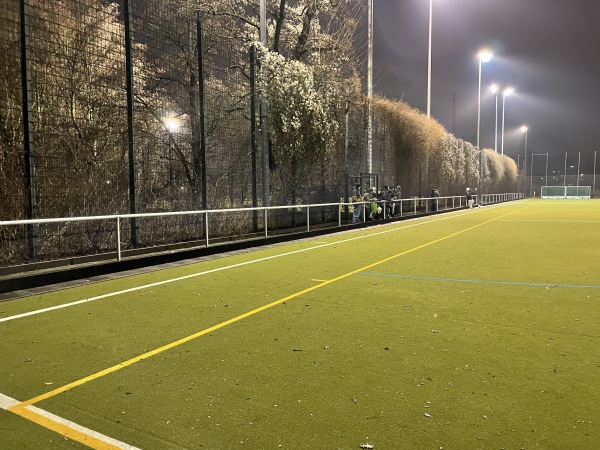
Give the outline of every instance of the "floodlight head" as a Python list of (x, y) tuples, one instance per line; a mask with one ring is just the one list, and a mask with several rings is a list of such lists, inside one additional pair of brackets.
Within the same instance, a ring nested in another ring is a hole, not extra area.
[(494, 94), (496, 94), (498, 93), (500, 89), (498, 85), (496, 84), (492, 84), (490, 87), (490, 91)]
[(524, 126), (521, 126), (520, 130), (524, 133), (528, 131), (528, 127), (526, 125), (522, 125)]
[(493, 55), (491, 52), (487, 51), (481, 51), (478, 55), (479, 60), (483, 63), (490, 62), (493, 56)]
[(515, 90), (514, 89), (513, 87), (508, 87), (504, 89), (503, 94), (504, 96), (508, 96), (513, 94)]

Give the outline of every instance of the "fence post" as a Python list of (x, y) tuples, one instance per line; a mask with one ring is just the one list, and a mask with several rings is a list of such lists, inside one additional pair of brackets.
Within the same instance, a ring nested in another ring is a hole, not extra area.
[[(37, 209), (35, 194), (35, 150), (31, 117), (33, 102), (31, 90), (30, 53), (29, 5), (27, 0), (21, 0), (20, 5), (20, 35), (22, 98), (22, 115), (24, 136), (23, 136), (25, 159), (26, 185), (28, 198), (27, 203), (27, 212), (26, 219), (31, 220), (36, 219)], [(35, 223), (27, 224), (28, 246), (29, 258), (33, 261), (36, 257), (36, 233), (37, 227)]]
[(307, 231), (310, 231), (310, 205), (307, 205)]
[(196, 181), (194, 187), (197, 188), (197, 178), (199, 174), (201, 179), (202, 199), (202, 209), (208, 209), (207, 196), (208, 186), (206, 172), (206, 147), (205, 112), (205, 84), (204, 69), (203, 46), (203, 33), (200, 10), (197, 10), (197, 16), (196, 31), (197, 35), (198, 89), (198, 112), (200, 140), (199, 161), (194, 157), (194, 177)]
[[(124, 0), (124, 13), (126, 72), (127, 121), (128, 145), (129, 179), (129, 188), (130, 214), (137, 214), (136, 173), (134, 115), (134, 82), (133, 59), (132, 33), (131, 26), (132, 20), (130, 0)], [(131, 217), (131, 243), (134, 248), (138, 245), (137, 227), (137, 217)]]
[[(252, 207), (257, 208), (258, 204), (257, 175), (257, 128), (256, 124), (257, 120), (256, 115), (256, 88), (255, 84), (256, 80), (256, 50), (254, 45), (252, 45), (249, 52), (250, 64), (250, 120), (251, 142), (251, 161), (252, 183)], [(253, 212), (252, 227), (253, 232), (257, 232), (258, 228), (258, 211), (254, 208)]]

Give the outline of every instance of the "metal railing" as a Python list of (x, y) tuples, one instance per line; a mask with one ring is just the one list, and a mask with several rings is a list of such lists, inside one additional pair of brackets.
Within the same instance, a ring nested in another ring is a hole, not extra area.
[[(214, 243), (272, 236), (276, 234), (293, 234), (317, 228), (324, 229), (341, 227), (356, 221), (362, 223), (421, 215), (464, 208), (467, 204), (465, 195), (442, 197), (416, 197), (404, 199), (382, 200), (285, 206), (258, 207), (172, 212), (164, 212), (24, 220), (0, 221), (0, 233), (3, 249), (11, 244), (15, 247), (25, 246), (27, 241), (25, 226), (37, 228), (46, 224), (63, 225), (60, 229), (52, 233), (36, 233), (36, 242), (45, 238), (59, 242), (71, 238), (68, 244), (63, 244), (68, 250), (58, 250), (56, 257), (39, 258), (47, 261), (88, 255), (85, 250), (73, 248), (82, 243), (84, 232), (73, 225), (83, 223), (96, 222), (94, 229), (84, 231), (93, 234), (105, 233), (109, 250), (89, 252), (96, 255), (103, 254), (108, 260), (116, 251), (116, 260), (122, 260), (125, 247), (130, 250), (164, 251), (165, 246), (172, 250), (182, 240), (152, 242), (150, 238), (142, 248), (132, 248), (122, 236), (130, 231), (131, 219), (165, 218), (193, 216), (193, 228), (197, 233), (195, 237), (188, 240), (187, 248), (202, 246), (208, 247)], [(505, 202), (523, 198), (523, 194), (484, 194), (482, 198), (482, 204)], [(245, 222), (239, 227), (226, 226), (236, 220), (236, 213), (246, 213), (255, 217), (242, 217)], [(168, 221), (160, 224), (162, 233), (167, 237), (176, 225)], [(219, 224), (217, 231), (211, 230), (211, 222)], [(360, 204), (360, 212), (354, 217), (354, 211)], [(218, 218), (225, 214), (225, 221)], [(7, 230), (13, 226), (13, 234)]]

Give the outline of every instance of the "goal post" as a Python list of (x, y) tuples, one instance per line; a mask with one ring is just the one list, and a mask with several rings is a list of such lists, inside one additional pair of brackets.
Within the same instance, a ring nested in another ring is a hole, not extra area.
[(556, 198), (579, 199), (587, 199), (591, 198), (591, 186), (541, 186), (541, 198), (546, 198), (551, 199)]

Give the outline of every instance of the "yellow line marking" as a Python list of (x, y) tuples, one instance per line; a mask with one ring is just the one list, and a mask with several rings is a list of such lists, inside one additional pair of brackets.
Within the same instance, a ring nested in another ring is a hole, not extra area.
[(125, 447), (116, 446), (108, 443), (63, 424), (50, 419), (39, 414), (20, 404), (8, 410), (37, 424), (42, 426), (70, 439), (81, 443), (89, 447), (100, 450), (117, 450)]
[(408, 254), (464, 233), (534, 205), (529, 205), (519, 209), (480, 223), (460, 231), (442, 237), (357, 269), (300, 291), (225, 321), (186, 337), (160, 347), (98, 372), (23, 402), (10, 409), (20, 408), (37, 403), (109, 374), (156, 355), (232, 324), (280, 304), (354, 275)]

